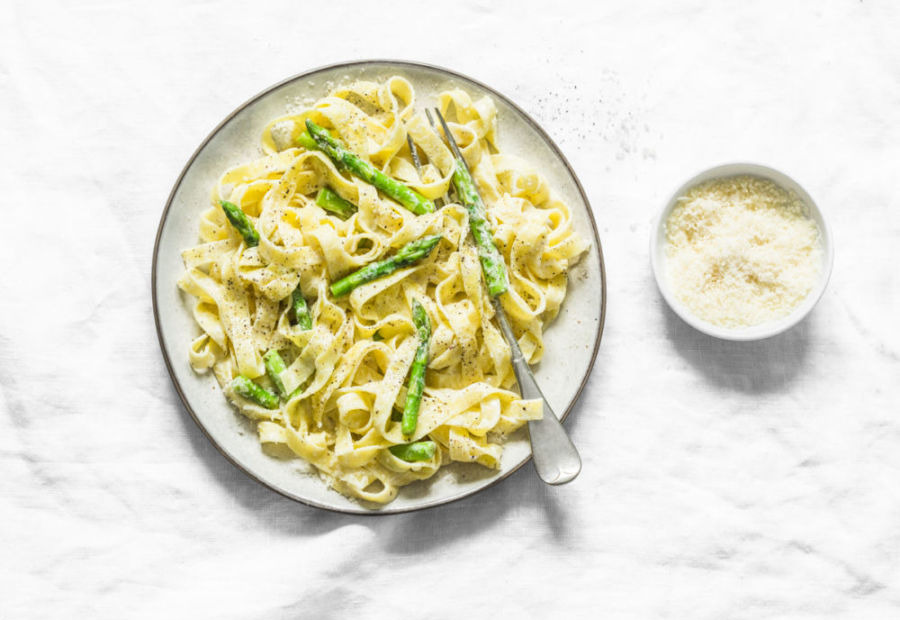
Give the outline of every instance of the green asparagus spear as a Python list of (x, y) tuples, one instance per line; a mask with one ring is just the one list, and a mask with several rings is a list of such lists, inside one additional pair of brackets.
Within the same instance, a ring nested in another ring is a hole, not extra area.
[(281, 373), (286, 370), (286, 365), (277, 350), (274, 349), (267, 352), (263, 357), (264, 362), (267, 374), (277, 388), (279, 395), (286, 396), (286, 390), (283, 382), (280, 377)]
[(312, 320), (307, 303), (303, 296), (299, 283), (292, 295), (290, 316), (299, 327), (304, 331), (312, 328)]
[(279, 406), (279, 400), (277, 396), (271, 392), (261, 387), (243, 375), (239, 375), (232, 380), (231, 388), (240, 396), (268, 409), (277, 409)]
[(485, 215), (485, 207), (472, 178), (465, 164), (461, 159), (457, 159), (452, 181), (458, 197), (469, 213), (469, 226), (476, 244), (487, 288), (491, 298), (504, 293), (508, 290), (508, 277), (504, 261), (493, 242), (491, 230)]
[(405, 461), (412, 462), (429, 460), (434, 456), (437, 447), (434, 441), (420, 441), (415, 443), (394, 445), (389, 448), (390, 452), (395, 456)]
[(411, 188), (389, 177), (355, 154), (348, 150), (325, 129), (308, 119), (305, 124), (310, 135), (322, 151), (337, 164), (347, 169), (354, 175), (374, 186), (412, 212), (418, 215), (434, 212), (435, 208), (434, 203)]
[(356, 206), (343, 198), (328, 187), (324, 187), (317, 193), (316, 204), (325, 210), (336, 215), (343, 220), (348, 219), (357, 210)]
[(297, 142), (298, 144), (303, 147), (307, 150), (318, 150), (318, 146), (316, 142), (310, 135), (308, 132), (305, 131), (298, 137)]
[(402, 418), (401, 430), (403, 434), (409, 436), (415, 432), (425, 380), (425, 371), (428, 361), (429, 342), (431, 335), (430, 321), (426, 312), (418, 301), (414, 299), (412, 305), (412, 317), (418, 333), (419, 343), (410, 371), (405, 405)]
[(250, 247), (257, 246), (259, 242), (259, 235), (243, 211), (235, 204), (221, 199), (219, 202), (227, 218), (232, 225), (243, 237), (247, 246)]
[(492, 235), (485, 213), (485, 207), (466, 163), (442, 115), (436, 110), (437, 115), (442, 126), (447, 140), (455, 156), (455, 168), (452, 180), (458, 199), (466, 208), (469, 214), (469, 226), (476, 244), (487, 289), (492, 298), (508, 291), (508, 277), (505, 264), (502, 257), (493, 242)]
[(395, 254), (389, 258), (371, 263), (333, 283), (330, 288), (333, 295), (339, 297), (349, 294), (353, 289), (366, 283), (394, 272), (398, 269), (412, 264), (428, 256), (441, 239), (442, 235), (438, 234), (421, 238), (404, 246)]

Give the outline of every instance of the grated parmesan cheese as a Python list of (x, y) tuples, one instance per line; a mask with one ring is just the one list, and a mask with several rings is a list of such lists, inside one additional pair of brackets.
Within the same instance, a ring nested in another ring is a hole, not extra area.
[(807, 207), (797, 195), (766, 179), (750, 176), (737, 176), (715, 179), (694, 186), (681, 197), (666, 221), (666, 275), (676, 297), (700, 318), (722, 327), (750, 326), (787, 316), (809, 293), (819, 277), (822, 251), (818, 227), (809, 216)]
[(274, 143), (275, 147), (278, 151), (281, 151), (296, 145), (295, 144), (294, 128), (296, 124), (292, 121), (278, 121), (270, 128), (270, 134)]

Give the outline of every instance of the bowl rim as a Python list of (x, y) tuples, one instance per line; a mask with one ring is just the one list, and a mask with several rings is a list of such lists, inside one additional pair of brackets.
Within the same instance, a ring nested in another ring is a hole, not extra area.
[[(659, 214), (654, 218), (650, 236), (650, 252), (651, 266), (658, 289), (670, 308), (685, 322), (700, 332), (719, 339), (734, 341), (758, 341), (781, 334), (801, 322), (812, 310), (824, 294), (833, 271), (834, 247), (832, 235), (823, 210), (806, 190), (791, 175), (763, 164), (739, 161), (721, 164), (701, 170), (681, 184), (668, 198)], [(693, 186), (709, 180), (743, 175), (760, 177), (774, 182), (781, 187), (795, 192), (808, 208), (810, 218), (817, 224), (824, 254), (821, 270), (816, 284), (803, 301), (784, 317), (748, 327), (730, 328), (715, 325), (699, 317), (684, 304), (675, 297), (668, 284), (662, 255), (665, 244), (664, 223), (676, 205), (677, 199)]]
[(491, 478), (483, 487), (465, 491), (453, 496), (425, 502), (420, 505), (400, 508), (383, 507), (375, 510), (367, 510), (361, 505), (357, 508), (341, 508), (295, 495), (269, 482), (236, 459), (216, 441), (198, 417), (179, 382), (164, 339), (157, 300), (157, 266), (161, 238), (175, 197), (188, 171), (211, 140), (235, 117), (258, 100), (287, 84), (330, 70), (364, 68), (368, 66), (389, 65), (429, 69), (471, 83), (506, 103), (541, 137), (559, 159), (573, 181), (578, 194), (585, 206), (597, 250), (597, 258), (601, 283), (601, 300), (599, 321), (589, 363), (569, 405), (558, 418), (563, 422), (578, 402), (593, 371), (604, 331), (607, 307), (607, 280), (604, 257), (599, 231), (590, 201), (572, 165), (556, 143), (534, 118), (511, 99), (496, 89), (463, 73), (433, 64), (407, 60), (378, 58), (343, 61), (319, 66), (297, 73), (266, 87), (240, 104), (226, 116), (209, 132), (192, 153), (178, 175), (169, 193), (157, 227), (151, 259), (151, 301), (157, 337), (168, 375), (184, 408), (205, 437), (228, 462), (258, 483), (284, 497), (299, 503), (337, 513), (372, 516), (407, 513), (439, 506), (460, 500), (490, 488), (518, 471), (532, 459), (531, 454), (509, 470)]

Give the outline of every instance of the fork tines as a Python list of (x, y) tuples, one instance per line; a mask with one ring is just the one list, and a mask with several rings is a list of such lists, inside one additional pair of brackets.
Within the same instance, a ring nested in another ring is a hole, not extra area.
[(422, 178), (422, 166), (421, 161), (418, 155), (418, 151), (412, 138), (408, 133), (407, 135), (407, 141), (414, 165), (419, 175), (420, 179)]
[[(445, 136), (448, 143), (449, 144), (454, 155), (457, 159), (462, 161), (468, 170), (468, 166), (464, 159), (452, 133), (449, 128), (443, 116), (438, 108), (434, 108), (434, 112), (440, 122)], [(431, 122), (433, 127), (437, 130), (432, 119), (426, 109), (426, 114)]]

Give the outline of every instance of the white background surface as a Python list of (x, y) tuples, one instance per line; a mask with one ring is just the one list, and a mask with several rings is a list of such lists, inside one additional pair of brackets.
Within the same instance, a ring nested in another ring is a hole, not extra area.
[[(247, 2), (5, 3), (0, 8), (0, 214), (0, 618), (275, 618), (454, 617), (752, 618), (895, 618), (900, 616), (900, 328), (898, 165), (900, 161), (900, 8), (895, 2), (650, 2), (546, 3), (455, 2), (433, 12), (424, 5)], [(498, 486), (467, 500), (421, 513), (373, 518), (336, 515), (295, 504), (258, 485), (221, 458), (183, 410), (166, 374), (153, 327), (149, 279), (153, 237), (169, 189), (197, 143), (233, 108), (270, 84), (313, 66), (366, 57), (393, 57), (441, 64), (491, 84), (533, 114), (568, 155), (596, 208), (610, 279), (607, 325), (595, 372), (568, 426), (583, 454), (584, 472), (573, 484), (558, 489), (541, 486), (529, 466)], [(737, 159), (764, 163), (793, 175), (823, 207), (835, 232), (836, 260), (830, 288), (808, 320), (779, 338), (751, 344), (718, 342), (693, 331), (665, 308), (649, 274), (649, 222), (673, 188), (702, 168)]]

